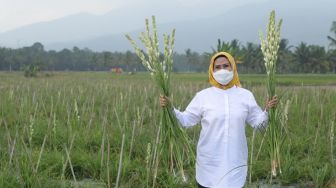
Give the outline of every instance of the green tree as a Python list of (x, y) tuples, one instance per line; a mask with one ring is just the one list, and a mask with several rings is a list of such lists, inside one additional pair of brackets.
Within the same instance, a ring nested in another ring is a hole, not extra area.
[(317, 45), (311, 45), (310, 48), (310, 59), (311, 69), (312, 73), (325, 73), (329, 71), (329, 63), (326, 58), (326, 53), (325, 48)]
[(239, 72), (246, 73), (260, 73), (264, 72), (263, 57), (262, 53), (260, 49), (260, 45), (254, 44), (250, 42), (245, 45), (247, 46), (243, 46), (241, 54), (242, 53), (243, 55), (241, 64), (238, 64)]
[(189, 49), (185, 50), (185, 54), (187, 61), (188, 68), (188, 72), (193, 71), (201, 72), (202, 71), (201, 66), (201, 61), (198, 53), (196, 52), (191, 51), (191, 49), (187, 48)]
[(291, 50), (292, 46), (289, 45), (289, 41), (286, 39), (281, 39), (280, 43), (279, 44), (278, 59), (277, 68), (277, 72), (280, 73), (286, 73), (293, 72), (293, 70), (295, 66), (295, 64), (293, 60), (293, 56)]
[(307, 44), (303, 42), (302, 42), (295, 48), (294, 57), (295, 61), (298, 63), (297, 70), (295, 71), (299, 72), (310, 73), (311, 71), (309, 61), (310, 55), (309, 48)]
[(133, 62), (134, 64), (133, 60), (134, 62), (134, 57), (132, 56), (134, 56), (132, 52), (128, 50), (127, 50), (125, 55), (124, 56), (124, 62), (126, 66), (126, 71), (132, 71), (131, 66)]
[(240, 44), (239, 41), (240, 40), (234, 39), (230, 42), (221, 41), (221, 39), (218, 39), (217, 41), (217, 45), (216, 49), (212, 47), (211, 46), (213, 52), (208, 55), (211, 56), (216, 53), (224, 51), (230, 53), (235, 59), (238, 63), (241, 61), (242, 61), (244, 55), (243, 54), (241, 50)]
[(330, 33), (331, 32), (333, 33), (335, 37), (328, 36), (327, 38), (328, 38), (330, 42), (330, 46), (332, 47), (336, 47), (336, 21), (334, 21), (333, 20), (332, 25), (330, 29)]
[(336, 50), (329, 50), (327, 53), (327, 61), (329, 61), (329, 72), (336, 73)]

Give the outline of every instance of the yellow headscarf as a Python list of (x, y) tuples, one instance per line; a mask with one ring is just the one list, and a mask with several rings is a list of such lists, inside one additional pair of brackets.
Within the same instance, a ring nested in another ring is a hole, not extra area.
[[(241, 85), (239, 79), (235, 61), (233, 57), (229, 53), (225, 52), (219, 52), (215, 54), (214, 54), (211, 59), (208, 73), (209, 79), (210, 84), (214, 86), (226, 90), (224, 89), (228, 89), (234, 86), (235, 84), (237, 87), (241, 87)], [(215, 59), (219, 56), (224, 56), (227, 58), (231, 65), (233, 73), (234, 73), (233, 78), (226, 86), (222, 85), (215, 80), (213, 76), (213, 71)]]

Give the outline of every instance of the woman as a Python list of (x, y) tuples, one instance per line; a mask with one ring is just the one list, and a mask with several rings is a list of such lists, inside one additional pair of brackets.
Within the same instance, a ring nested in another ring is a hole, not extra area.
[[(252, 93), (248, 90), (241, 87), (234, 58), (229, 53), (223, 52), (219, 52), (212, 57), (209, 69), (209, 81), (212, 86), (197, 93), (184, 112), (174, 109), (177, 118), (183, 127), (188, 127), (193, 126), (200, 122), (202, 127), (197, 145), (196, 180), (200, 188), (204, 187), (219, 188), (230, 188), (243, 187), (245, 183), (247, 174), (247, 145), (245, 131), (245, 123), (249, 124), (254, 128), (259, 128), (266, 125), (268, 118), (267, 111), (276, 105), (278, 101), (275, 95), (271, 100), (267, 100), (264, 111), (258, 106)], [(160, 95), (160, 105), (165, 106), (170, 102), (167, 97)]]

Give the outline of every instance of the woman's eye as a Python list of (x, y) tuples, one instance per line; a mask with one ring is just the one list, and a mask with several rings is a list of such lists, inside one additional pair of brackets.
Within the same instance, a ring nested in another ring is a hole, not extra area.
[(225, 68), (229, 67), (229, 65), (226, 65), (226, 64), (222, 66)]

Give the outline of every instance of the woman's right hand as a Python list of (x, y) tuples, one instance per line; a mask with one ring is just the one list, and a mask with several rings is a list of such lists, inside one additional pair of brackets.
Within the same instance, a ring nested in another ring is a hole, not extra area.
[(164, 95), (160, 95), (159, 100), (160, 102), (160, 106), (163, 107), (167, 106), (170, 102), (170, 101), (168, 97)]

